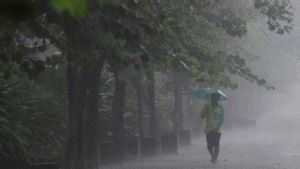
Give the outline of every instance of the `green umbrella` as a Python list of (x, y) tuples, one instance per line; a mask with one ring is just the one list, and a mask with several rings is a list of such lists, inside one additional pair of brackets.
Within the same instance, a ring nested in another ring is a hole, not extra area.
[(220, 96), (219, 100), (221, 101), (225, 101), (227, 100), (227, 96), (221, 91), (216, 89), (208, 88), (202, 88), (198, 90), (192, 92), (192, 96), (196, 97), (197, 98), (209, 101), (211, 100), (211, 96), (213, 93), (217, 93), (221, 95)]

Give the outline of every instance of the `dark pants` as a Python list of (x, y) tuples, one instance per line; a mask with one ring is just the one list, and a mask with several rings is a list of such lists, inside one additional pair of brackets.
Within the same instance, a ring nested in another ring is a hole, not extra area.
[(210, 153), (212, 158), (212, 162), (215, 162), (217, 160), (219, 152), (219, 146), (221, 134), (217, 132), (213, 131), (211, 132), (210, 132), (206, 134), (207, 144), (207, 148), (209, 152)]

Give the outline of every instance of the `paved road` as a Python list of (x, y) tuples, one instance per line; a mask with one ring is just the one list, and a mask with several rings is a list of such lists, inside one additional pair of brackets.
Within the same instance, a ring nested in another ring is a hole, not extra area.
[(205, 140), (203, 137), (193, 140), (192, 145), (187, 147), (182, 147), (180, 150), (179, 155), (175, 156), (167, 156), (151, 159), (145, 159), (124, 164), (100, 167), (106, 169), (300, 169), (300, 139), (296, 139), (294, 134), (287, 135), (273, 134), (262, 132), (237, 131), (235, 132), (224, 132), (222, 137), (220, 155), (219, 160), (217, 164), (211, 164), (209, 161), (209, 157), (206, 149)]

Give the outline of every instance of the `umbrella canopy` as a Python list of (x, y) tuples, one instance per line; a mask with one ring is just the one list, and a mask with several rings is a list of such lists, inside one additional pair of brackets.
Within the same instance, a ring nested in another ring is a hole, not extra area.
[(220, 96), (219, 100), (221, 101), (225, 101), (227, 100), (227, 96), (221, 91), (216, 89), (208, 88), (202, 88), (198, 90), (192, 92), (192, 96), (196, 97), (197, 98), (209, 101), (211, 100), (211, 96), (213, 93), (217, 93), (221, 95)]

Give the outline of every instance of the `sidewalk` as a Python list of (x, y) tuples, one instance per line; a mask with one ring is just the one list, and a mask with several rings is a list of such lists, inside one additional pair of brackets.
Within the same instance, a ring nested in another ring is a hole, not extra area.
[(283, 144), (274, 139), (269, 138), (265, 140), (264, 135), (259, 135), (254, 133), (241, 135), (237, 133), (224, 133), (221, 142), (221, 148), (218, 164), (211, 164), (209, 161), (210, 158), (206, 149), (205, 138), (199, 138), (192, 141), (192, 145), (185, 147), (181, 147), (177, 156), (166, 156), (150, 159), (146, 159), (130, 162), (120, 165), (105, 166), (100, 169), (108, 169), (299, 169), (300, 165), (299, 158), (300, 160), (300, 151), (294, 151), (290, 153), (294, 146), (287, 144)]

